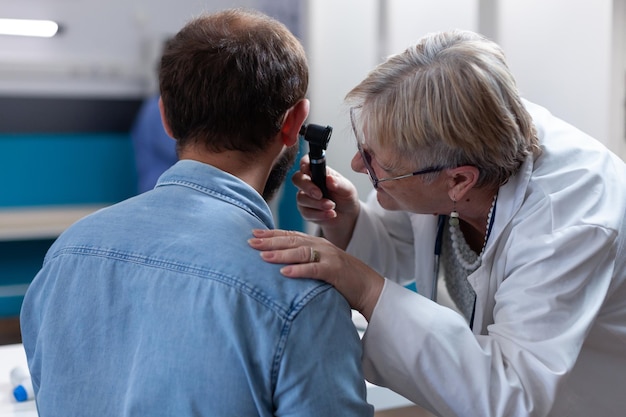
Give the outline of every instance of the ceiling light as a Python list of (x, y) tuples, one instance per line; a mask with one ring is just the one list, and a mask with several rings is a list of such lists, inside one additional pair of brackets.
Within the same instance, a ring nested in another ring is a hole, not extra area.
[(49, 20), (17, 19), (8, 19), (0, 18), (0, 35), (32, 36), (39, 37), (53, 37), (59, 31), (59, 26), (56, 22)]

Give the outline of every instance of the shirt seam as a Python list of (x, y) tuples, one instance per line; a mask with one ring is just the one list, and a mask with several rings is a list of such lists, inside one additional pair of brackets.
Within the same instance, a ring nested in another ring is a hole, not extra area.
[(205, 268), (129, 252), (112, 249), (106, 249), (83, 245), (77, 246), (67, 246), (56, 251), (45, 259), (44, 264), (48, 263), (54, 259), (66, 255), (79, 255), (97, 257), (143, 265), (155, 268), (170, 270), (204, 279), (209, 279), (226, 284), (236, 289), (258, 301), (277, 313), (285, 321), (293, 320), (302, 307), (318, 294), (327, 290), (327, 286), (321, 285), (313, 288), (294, 303), (286, 308), (275, 302), (263, 292), (251, 286), (237, 278), (229, 275)]
[(247, 205), (242, 204), (240, 201), (234, 198), (229, 195), (222, 193), (214, 189), (209, 188), (190, 181), (184, 180), (163, 180), (158, 182), (157, 186), (176, 185), (182, 186), (196, 190), (201, 192), (205, 194), (213, 196), (233, 205), (240, 208), (253, 216), (263, 223), (266, 223)]
[(297, 316), (303, 309), (307, 305), (315, 298), (326, 292), (332, 288), (329, 284), (322, 286), (318, 286), (308, 293), (297, 303), (293, 305), (289, 309), (282, 329), (280, 335), (273, 361), (271, 375), (271, 381), (272, 391), (275, 392), (278, 382), (278, 375), (281, 361), (282, 361), (290, 332), (293, 322)]

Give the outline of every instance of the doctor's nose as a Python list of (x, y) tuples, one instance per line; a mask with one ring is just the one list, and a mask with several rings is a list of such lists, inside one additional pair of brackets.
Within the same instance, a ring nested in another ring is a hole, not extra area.
[(364, 164), (363, 159), (360, 154), (357, 150), (354, 155), (351, 161), (351, 169), (356, 172), (359, 173), (368, 174), (368, 172)]

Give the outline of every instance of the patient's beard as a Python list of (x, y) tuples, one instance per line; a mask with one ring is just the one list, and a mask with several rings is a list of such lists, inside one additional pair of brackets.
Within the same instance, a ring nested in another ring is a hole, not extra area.
[(294, 145), (285, 149), (282, 154), (274, 165), (269, 175), (262, 194), (264, 199), (268, 202), (273, 198), (280, 187), (283, 183), (288, 173), (292, 167), (296, 159), (298, 152), (298, 146)]

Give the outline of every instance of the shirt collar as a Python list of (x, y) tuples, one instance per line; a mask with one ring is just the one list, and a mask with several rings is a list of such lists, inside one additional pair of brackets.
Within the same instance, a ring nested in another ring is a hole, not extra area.
[(255, 189), (237, 177), (208, 164), (192, 160), (181, 160), (162, 174), (157, 182), (156, 188), (172, 185), (187, 187), (234, 205), (246, 211), (256, 217), (270, 229), (275, 227), (271, 211), (267, 203)]

